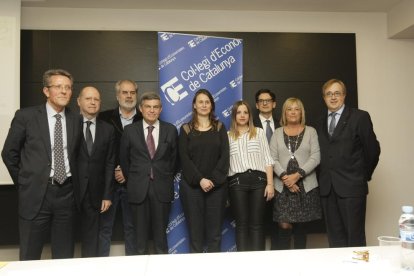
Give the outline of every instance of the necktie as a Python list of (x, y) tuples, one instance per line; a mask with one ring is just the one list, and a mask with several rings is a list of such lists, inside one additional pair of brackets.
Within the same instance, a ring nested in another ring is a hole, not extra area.
[(62, 184), (66, 179), (66, 172), (64, 159), (63, 142), (62, 126), (61, 117), (63, 117), (59, 114), (55, 115), (56, 120), (54, 134), (54, 146), (53, 150), (54, 156), (54, 179), (60, 184)]
[(270, 120), (266, 120), (266, 136), (269, 144), (270, 142), (270, 140), (272, 136), (273, 132), (270, 125)]
[(329, 135), (332, 136), (334, 132), (336, 125), (336, 114), (338, 113), (333, 112), (328, 116), (331, 116), (331, 119), (328, 130)]
[[(152, 125), (148, 126), (148, 134), (146, 140), (147, 145), (148, 149), (151, 158), (152, 160), (155, 154), (155, 144), (154, 139), (152, 133), (154, 126), (150, 126)], [(151, 166), (150, 179), (154, 179), (154, 177), (152, 168)]]
[(92, 123), (91, 121), (86, 121), (87, 126), (86, 127), (85, 134), (85, 138), (88, 152), (89, 156), (91, 155), (92, 151), (93, 144), (93, 140), (91, 132), (90, 127)]

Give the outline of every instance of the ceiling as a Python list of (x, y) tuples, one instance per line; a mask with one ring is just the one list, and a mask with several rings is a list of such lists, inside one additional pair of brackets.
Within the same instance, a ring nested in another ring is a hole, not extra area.
[(93, 8), (124, 9), (169, 9), (192, 10), (236, 10), (275, 11), (309, 11), (332, 12), (387, 12), (394, 6), (400, 2), (400, 0), (149, 0), (151, 1), (143, 0), (21, 0), (22, 7), (38, 7)]

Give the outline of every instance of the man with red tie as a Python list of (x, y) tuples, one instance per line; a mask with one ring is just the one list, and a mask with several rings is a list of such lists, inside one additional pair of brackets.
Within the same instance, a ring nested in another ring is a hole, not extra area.
[(136, 231), (137, 247), (138, 254), (149, 254), (148, 243), (151, 229), (154, 243), (154, 253), (159, 254), (169, 253), (166, 233), (171, 205), (174, 195), (174, 177), (177, 167), (177, 130), (175, 126), (169, 123), (158, 120), (163, 107), (159, 95), (154, 92), (146, 92), (142, 94), (139, 106), (143, 119), (126, 127), (121, 139), (120, 156), (121, 163), (128, 185), (128, 198)]

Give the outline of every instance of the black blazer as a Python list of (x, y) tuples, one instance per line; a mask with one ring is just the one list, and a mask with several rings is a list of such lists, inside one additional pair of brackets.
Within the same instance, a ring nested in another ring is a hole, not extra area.
[(82, 140), (77, 161), (79, 176), (79, 180), (75, 190), (79, 202), (77, 202), (79, 206), (84, 199), (85, 194), (88, 188), (90, 193), (93, 206), (96, 208), (100, 209), (102, 200), (112, 200), (112, 191), (115, 163), (114, 147), (115, 139), (115, 133), (114, 128), (110, 124), (98, 119), (96, 120), (95, 139), (90, 157), (88, 153), (85, 139), (83, 133), (83, 118), (81, 121), (81, 130)]
[(342, 197), (351, 197), (364, 196), (368, 194), (368, 186), (367, 182), (371, 180), (372, 175), (379, 161), (380, 150), (380, 146), (373, 129), (373, 126), (368, 112), (345, 106), (344, 110), (331, 138), (329, 135), (327, 126), (328, 118), (327, 112), (319, 121), (317, 127), (321, 156), (319, 179), (320, 192), (322, 196), (328, 195), (332, 187), (338, 195)]
[[(11, 124), (2, 152), (2, 158), (13, 180), (14, 184), (18, 187), (19, 203), (19, 215), (26, 219), (32, 219), (38, 214), (45, 195), (52, 165), (51, 143), (50, 139), (46, 105), (43, 105), (21, 109), (16, 112)], [(69, 163), (73, 181), (75, 181), (77, 173), (76, 158), (80, 141), (79, 116), (66, 108), (65, 113)]]
[[(121, 137), (123, 133), (123, 129), (122, 124), (119, 113), (119, 107), (117, 107), (117, 108), (99, 113), (98, 118), (110, 124), (114, 127), (115, 131), (115, 166), (116, 166), (120, 165), (119, 156), (119, 150)], [(136, 122), (142, 119), (142, 115), (140, 111), (137, 109), (135, 117), (133, 118), (133, 122)]]
[[(121, 141), (120, 154), (121, 166), (127, 179), (128, 187), (128, 200), (132, 203), (141, 203), (146, 197), (148, 190), (150, 184), (153, 185), (157, 195), (159, 202), (171, 202), (174, 197), (174, 176), (177, 170), (177, 150), (178, 136), (176, 127), (169, 123), (160, 121), (160, 128), (158, 144), (153, 160), (151, 160), (147, 146), (146, 139), (143, 128), (143, 121), (141, 120), (133, 124), (126, 126)], [(150, 182), (150, 175), (152, 167), (154, 178), (151, 184)]]

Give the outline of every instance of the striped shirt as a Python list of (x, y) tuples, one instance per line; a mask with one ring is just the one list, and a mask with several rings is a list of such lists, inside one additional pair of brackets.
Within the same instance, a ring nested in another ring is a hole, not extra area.
[(238, 173), (242, 173), (247, 171), (248, 169), (266, 172), (266, 166), (274, 166), (274, 161), (271, 156), (269, 146), (265, 134), (264, 130), (260, 128), (256, 128), (257, 136), (249, 140), (249, 131), (240, 136), (235, 140), (229, 136), (230, 154), (230, 165), (228, 177)]

